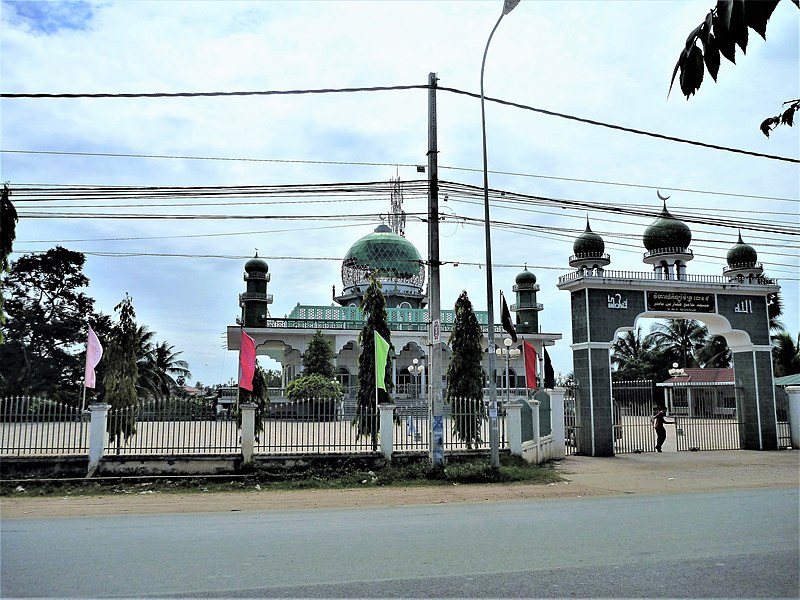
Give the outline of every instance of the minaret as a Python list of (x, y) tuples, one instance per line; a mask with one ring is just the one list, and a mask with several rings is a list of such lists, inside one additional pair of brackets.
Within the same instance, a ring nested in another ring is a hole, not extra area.
[(761, 263), (758, 263), (758, 256), (756, 250), (748, 244), (744, 243), (741, 236), (741, 232), (739, 232), (737, 243), (727, 252), (727, 265), (723, 270), (723, 276), (733, 279), (743, 280), (746, 278), (751, 281), (755, 278), (759, 278), (763, 273), (763, 267)]
[(523, 271), (516, 276), (515, 283), (512, 289), (516, 294), (516, 303), (511, 306), (510, 310), (516, 312), (516, 324), (515, 328), (517, 333), (539, 333), (538, 313), (544, 309), (543, 304), (536, 302), (536, 293), (540, 290), (535, 274), (527, 270), (527, 266), (525, 266)]
[(666, 198), (659, 194), (659, 198), (663, 200), (664, 204), (661, 214), (645, 231), (643, 238), (643, 244), (648, 251), (643, 255), (643, 262), (652, 265), (655, 273), (659, 279), (682, 279), (686, 274), (686, 263), (693, 259), (693, 253), (689, 248), (692, 238), (691, 230), (685, 223), (671, 215), (666, 207)]
[(245, 327), (266, 327), (269, 314), (268, 307), (273, 301), (272, 295), (267, 293), (267, 285), (270, 280), (267, 262), (257, 256), (257, 251), (253, 259), (248, 260), (244, 267), (245, 272), (243, 278), (246, 283), (246, 292), (239, 294), (239, 304), (242, 310), (242, 315), (238, 322)]
[(587, 274), (601, 275), (605, 266), (611, 263), (609, 255), (605, 253), (605, 247), (604, 242), (601, 236), (591, 230), (588, 215), (587, 215), (585, 231), (576, 239), (573, 245), (573, 254), (569, 260), (569, 265)]

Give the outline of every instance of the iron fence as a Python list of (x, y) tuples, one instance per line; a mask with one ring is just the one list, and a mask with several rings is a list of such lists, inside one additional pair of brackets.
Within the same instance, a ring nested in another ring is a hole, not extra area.
[(218, 418), (207, 405), (189, 400), (171, 399), (167, 401), (146, 401), (135, 407), (108, 410), (109, 431), (114, 431), (115, 422), (133, 423), (134, 427), (134, 434), (119, 442), (110, 436), (106, 448), (106, 453), (119, 455), (142, 454), (174, 454), (178, 455), (199, 454), (238, 453), (240, 449), (238, 428), (235, 418)]
[(48, 400), (43, 398), (21, 396), (0, 399), (0, 455), (9, 456), (38, 455), (73, 455), (87, 454), (89, 449), (89, 414), (77, 407)]
[[(262, 429), (256, 433), (257, 437), (253, 452), (263, 454), (328, 453), (365, 453), (376, 452), (380, 450), (377, 439), (374, 444), (371, 434), (360, 435), (353, 423), (356, 413), (354, 404), (346, 406), (342, 403), (325, 400), (307, 400), (302, 402), (302, 409), (271, 414), (261, 420)], [(379, 427), (379, 414), (377, 410), (365, 418), (366, 431), (377, 431)]]
[(777, 425), (778, 446), (782, 449), (792, 447), (791, 432), (789, 420), (789, 400), (788, 395), (784, 386), (775, 386), (775, 393)]

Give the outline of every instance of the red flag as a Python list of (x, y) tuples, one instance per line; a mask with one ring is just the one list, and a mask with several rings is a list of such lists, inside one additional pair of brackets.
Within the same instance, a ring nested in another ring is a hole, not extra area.
[(255, 371), (256, 355), (255, 341), (242, 330), (242, 334), (239, 355), (240, 374), (239, 383), (239, 387), (253, 392), (253, 386), (252, 382)]
[(84, 386), (88, 388), (95, 388), (96, 380), (95, 368), (100, 361), (103, 354), (103, 349), (94, 331), (89, 326), (86, 350), (86, 360), (84, 380)]
[(531, 343), (524, 341), (524, 359), (526, 375), (526, 384), (529, 389), (536, 389), (537, 385), (537, 363), (538, 357), (535, 348)]

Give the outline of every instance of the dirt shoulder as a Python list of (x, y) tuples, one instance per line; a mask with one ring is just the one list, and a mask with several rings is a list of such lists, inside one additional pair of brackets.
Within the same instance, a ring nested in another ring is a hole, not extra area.
[(686, 493), (757, 488), (800, 488), (800, 452), (787, 450), (778, 452), (732, 451), (622, 455), (609, 458), (569, 457), (557, 462), (555, 468), (565, 480), (559, 483), (539, 485), (522, 484), (504, 485), (447, 485), (428, 487), (372, 487), (332, 490), (276, 491), (258, 490), (218, 493), (157, 493), (149, 492), (96, 496), (30, 497), (3, 497), (0, 501), (0, 515), (3, 519), (22, 518), (45, 518), (102, 515), (245, 511), (438, 504), (458, 502), (482, 502), (589, 497), (628, 494)]

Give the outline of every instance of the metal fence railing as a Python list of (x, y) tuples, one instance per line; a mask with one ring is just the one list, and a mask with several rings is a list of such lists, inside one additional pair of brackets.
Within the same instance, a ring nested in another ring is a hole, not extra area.
[[(380, 445), (373, 445), (372, 435), (359, 435), (352, 421), (355, 416), (355, 408), (345, 411), (339, 402), (307, 400), (303, 402), (303, 409), (288, 413), (282, 413), (276, 419), (274, 414), (261, 420), (262, 430), (255, 433), (257, 437), (254, 452), (258, 454), (333, 453), (367, 453), (380, 451)], [(368, 417), (369, 421), (368, 430), (378, 431), (379, 415), (376, 411)]]
[(134, 408), (110, 409), (108, 415), (108, 431), (113, 432), (119, 423), (134, 423), (135, 433), (120, 443), (110, 434), (106, 449), (107, 454), (197, 454), (236, 453), (240, 451), (238, 426), (235, 418), (217, 418), (207, 405), (187, 400), (172, 399), (167, 401), (147, 401)]
[(35, 455), (77, 455), (89, 453), (89, 416), (79, 408), (41, 398), (21, 397), (0, 398), (0, 455), (12, 456)]

